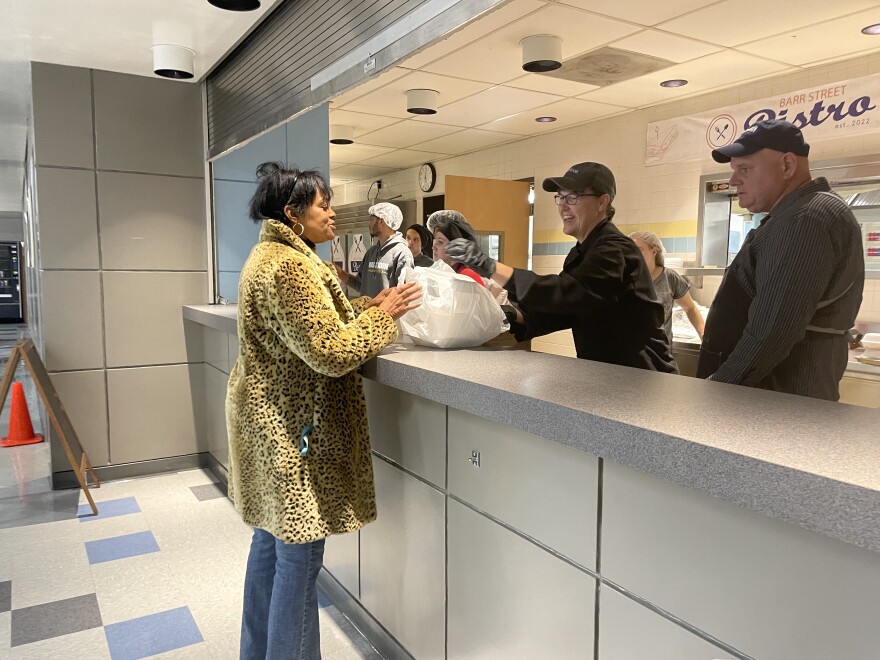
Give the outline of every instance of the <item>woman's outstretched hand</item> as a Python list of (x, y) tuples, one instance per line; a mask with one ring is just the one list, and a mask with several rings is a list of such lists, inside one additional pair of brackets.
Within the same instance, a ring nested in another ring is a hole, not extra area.
[(422, 292), (421, 286), (416, 283), (412, 282), (397, 287), (385, 289), (369, 302), (366, 307), (378, 306), (382, 310), (387, 312), (394, 320), (397, 320), (409, 311), (418, 307), (420, 303)]

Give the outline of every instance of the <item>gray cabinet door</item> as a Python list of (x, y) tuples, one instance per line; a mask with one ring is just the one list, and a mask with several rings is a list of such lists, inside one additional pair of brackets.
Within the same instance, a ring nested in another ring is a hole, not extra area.
[(482, 515), (450, 498), (448, 504), (448, 658), (456, 660), (472, 659), (525, 660), (547, 659), (588, 660), (594, 658), (594, 609), (596, 582), (590, 575)]
[(361, 602), (384, 627), (418, 660), (428, 660), (444, 657), (445, 551), (445, 494), (381, 459), (373, 457), (379, 519), (361, 529)]
[(600, 592), (599, 609), (599, 649), (598, 660), (630, 660), (643, 658), (653, 660), (732, 660), (734, 656), (631, 599), (603, 585)]

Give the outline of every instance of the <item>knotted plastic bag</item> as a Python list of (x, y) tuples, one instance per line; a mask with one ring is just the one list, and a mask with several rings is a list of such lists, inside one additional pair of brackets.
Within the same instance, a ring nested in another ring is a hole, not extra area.
[(438, 260), (431, 267), (417, 267), (405, 270), (402, 279), (406, 282), (416, 282), (423, 288), (420, 306), (401, 317), (399, 321), (402, 333), (408, 336), (417, 344), (442, 348), (459, 348), (479, 346), (510, 328), (503, 311), (488, 290), (467, 276), (458, 274), (444, 262)]

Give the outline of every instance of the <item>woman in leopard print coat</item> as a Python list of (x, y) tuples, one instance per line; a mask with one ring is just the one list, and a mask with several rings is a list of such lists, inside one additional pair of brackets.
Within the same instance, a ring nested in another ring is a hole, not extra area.
[(251, 203), (251, 217), (263, 222), (260, 237), (241, 273), (238, 304), (239, 355), (228, 382), (226, 409), (229, 443), (229, 491), (243, 520), (255, 528), (246, 575), (241, 648), (241, 658), (320, 658), (315, 580), (321, 565), (325, 536), (357, 530), (377, 517), (365, 403), (358, 367), (398, 337), (395, 320), (412, 307), (419, 294), (414, 286), (389, 290), (372, 299), (347, 300), (332, 270), (316, 256), (314, 245), (332, 239), (335, 232), (330, 189), (318, 172), (287, 170), (277, 163), (268, 163), (258, 169), (259, 187)]

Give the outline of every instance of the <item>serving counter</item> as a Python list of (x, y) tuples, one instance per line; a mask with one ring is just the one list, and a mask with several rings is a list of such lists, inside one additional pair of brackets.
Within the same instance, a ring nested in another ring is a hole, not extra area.
[[(373, 445), (379, 519), (358, 533), (328, 539), (321, 585), (387, 657), (444, 658), (570, 658), (671, 660), (741, 658), (866, 660), (880, 655), (880, 411), (526, 351), (504, 349), (432, 350), (395, 343), (363, 368)], [(234, 308), (184, 307), (184, 318), (205, 327), (205, 408), (218, 472), (225, 466), (225, 430), (220, 423), (226, 374), (236, 352)]]

